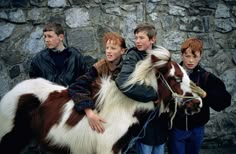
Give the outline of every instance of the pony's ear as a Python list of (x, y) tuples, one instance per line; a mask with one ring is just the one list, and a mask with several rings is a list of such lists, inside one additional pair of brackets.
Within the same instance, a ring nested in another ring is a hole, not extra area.
[(152, 54), (151, 57), (151, 62), (154, 63), (160, 60), (159, 58)]

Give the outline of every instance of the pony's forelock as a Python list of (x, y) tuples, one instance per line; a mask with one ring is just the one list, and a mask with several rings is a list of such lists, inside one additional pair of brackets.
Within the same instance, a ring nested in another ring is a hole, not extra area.
[(162, 46), (158, 46), (158, 47), (150, 51), (149, 55), (147, 56), (151, 56), (152, 55), (158, 58), (159, 60), (154, 63), (153, 66), (154, 67), (160, 68), (164, 66), (163, 65), (167, 64), (170, 59), (171, 59), (171, 55), (169, 51), (163, 47)]

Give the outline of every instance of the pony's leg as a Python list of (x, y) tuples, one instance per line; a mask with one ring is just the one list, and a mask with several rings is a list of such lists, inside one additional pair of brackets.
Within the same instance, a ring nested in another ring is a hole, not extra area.
[[(22, 149), (28, 144), (30, 140), (31, 134), (30, 130), (29, 130), (28, 129), (23, 126), (24, 127), (19, 126), (15, 126), (12, 130), (12, 131), (6, 134), (2, 139), (0, 145), (0, 153), (2, 154), (6, 153), (13, 154), (19, 154)], [(23, 129), (27, 131), (27, 130), (29, 131), (27, 133), (21, 133), (24, 131), (20, 131)]]
[(18, 102), (18, 104), (14, 120), (13, 121), (13, 125), (14, 125), (11, 131), (5, 135), (3, 137), (0, 144), (0, 153), (2, 154), (6, 153), (13, 154), (19, 154), (22, 149), (28, 144), (32, 138), (33, 135), (31, 127), (31, 115), (32, 111), (40, 105), (40, 101), (34, 95), (30, 94), (26, 94), (21, 96)]

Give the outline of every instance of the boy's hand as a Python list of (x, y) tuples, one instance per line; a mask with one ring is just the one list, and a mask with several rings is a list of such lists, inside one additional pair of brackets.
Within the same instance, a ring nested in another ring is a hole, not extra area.
[(87, 116), (89, 124), (92, 129), (98, 133), (103, 133), (105, 130), (102, 124), (102, 123), (106, 123), (106, 121), (98, 115), (95, 113), (94, 113), (92, 109), (85, 109), (85, 112)]
[(201, 97), (204, 98), (206, 97), (207, 93), (193, 82), (194, 81), (190, 81), (190, 87), (194, 93), (195, 93)]

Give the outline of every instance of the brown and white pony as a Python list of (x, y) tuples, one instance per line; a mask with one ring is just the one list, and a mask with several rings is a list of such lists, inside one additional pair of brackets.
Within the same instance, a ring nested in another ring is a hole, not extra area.
[[(67, 88), (62, 86), (57, 85), (41, 78), (26, 80), (18, 84), (3, 97), (0, 103), (0, 153), (8, 153), (12, 154), (17, 153), (28, 143), (32, 135), (36, 137), (41, 145), (52, 151), (58, 153), (85, 154), (116, 154), (121, 153), (121, 149), (128, 145), (133, 136), (137, 135), (142, 128), (139, 124), (143, 119), (144, 115), (156, 108), (153, 102), (144, 103), (133, 100), (124, 95), (117, 87), (114, 81), (108, 77), (103, 79), (100, 90), (97, 95), (96, 106), (94, 110), (96, 112), (108, 122), (104, 124), (105, 132), (102, 134), (97, 133), (90, 128), (87, 118), (83, 113), (78, 113), (74, 108), (74, 103), (69, 97)], [(170, 113), (170, 122), (175, 115), (177, 106), (188, 114), (199, 112), (202, 105), (202, 99), (193, 93), (190, 88), (190, 80), (183, 68), (171, 59), (169, 51), (164, 48), (160, 47), (152, 50), (144, 60), (139, 62), (124, 87), (136, 84), (145, 84), (154, 88), (159, 94), (159, 101), (158, 105), (159, 113), (166, 112)]]

